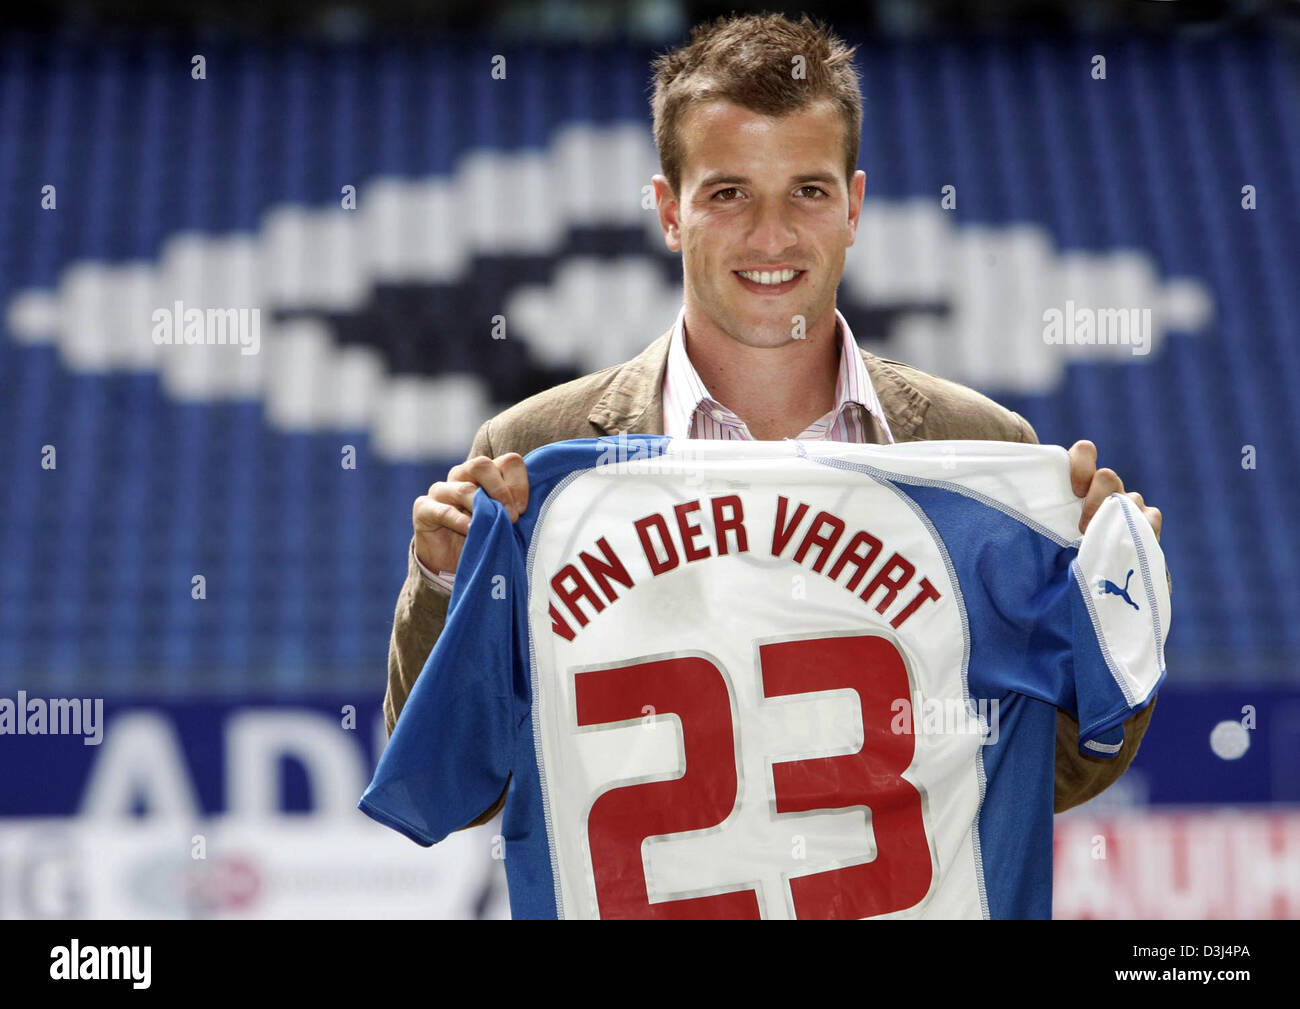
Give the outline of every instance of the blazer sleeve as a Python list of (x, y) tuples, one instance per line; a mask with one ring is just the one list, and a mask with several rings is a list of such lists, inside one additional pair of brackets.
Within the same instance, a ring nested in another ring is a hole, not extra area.
[[(1135, 757), (1150, 721), (1157, 700), (1154, 696), (1148, 705), (1123, 723), (1123, 740), (1120, 752), (1111, 758), (1092, 757), (1078, 752), (1078, 720), (1058, 708), (1055, 766), (1055, 786), (1054, 813), (1060, 813), (1094, 798), (1121, 776)], [(1018, 414), (1014, 414), (1021, 428), (1020, 441), (1037, 444), (1038, 439), (1030, 423)]]
[[(415, 561), (413, 535), (408, 552), (408, 571), (397, 602), (389, 648), (387, 685), (383, 706), (386, 728), (390, 737), (413, 687), (445, 625), (451, 595), (444, 587), (431, 584), (423, 577)], [(490, 420), (480, 425), (466, 459), (481, 455), (494, 457), (489, 434)], [(508, 781), (497, 801), (466, 827), (474, 827), (490, 820), (503, 808), (509, 785)]]

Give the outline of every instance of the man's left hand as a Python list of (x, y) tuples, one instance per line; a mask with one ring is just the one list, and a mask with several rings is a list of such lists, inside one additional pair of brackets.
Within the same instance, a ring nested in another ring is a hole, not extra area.
[(1070, 462), (1070, 472), (1074, 493), (1085, 500), (1079, 527), (1080, 533), (1084, 533), (1093, 516), (1111, 493), (1125, 494), (1135, 503), (1151, 525), (1158, 540), (1161, 531), (1162, 517), (1158, 508), (1145, 505), (1142, 495), (1136, 491), (1126, 491), (1122, 481), (1114, 471), (1108, 468), (1097, 469), (1097, 450), (1095, 444), (1086, 440), (1078, 440), (1068, 450)]

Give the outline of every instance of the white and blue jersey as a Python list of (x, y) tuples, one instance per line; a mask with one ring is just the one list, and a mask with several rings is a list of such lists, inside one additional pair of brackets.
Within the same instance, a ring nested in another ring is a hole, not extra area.
[(1070, 487), (1068, 455), (1061, 447), (989, 441), (931, 441), (881, 446), (818, 441), (713, 441), (636, 435), (559, 442), (529, 453), (530, 507), (517, 521), (479, 490), (444, 629), (415, 685), (359, 808), (421, 844), (434, 844), (482, 814), (509, 784), (503, 827), (512, 913), (521, 918), (687, 918), (1050, 917), (1056, 709), (1078, 718), (1081, 751), (1105, 759), (1120, 751), (1124, 721), (1148, 704), (1162, 681), (1170, 608), (1163, 555), (1149, 524), (1129, 498), (1112, 494), (1079, 536), (1082, 502)]

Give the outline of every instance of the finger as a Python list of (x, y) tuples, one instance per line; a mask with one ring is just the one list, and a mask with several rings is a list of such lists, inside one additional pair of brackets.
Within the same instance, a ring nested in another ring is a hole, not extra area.
[(1159, 539), (1162, 527), (1162, 514), (1158, 508), (1152, 506), (1143, 508), (1143, 513), (1150, 523), (1157, 539)]
[(517, 509), (515, 519), (528, 508), (529, 494), (529, 483), (527, 470), (521, 454), (511, 452), (498, 457), (494, 461), (505, 482), (509, 488)]
[(445, 482), (453, 482), (468, 481), (477, 483), (474, 474), (482, 471), (483, 464), (492, 465), (492, 460), (489, 456), (480, 455), (468, 458), (464, 462), (456, 464), (449, 472)]
[(1080, 532), (1084, 531), (1094, 515), (1111, 493), (1124, 493), (1123, 483), (1114, 470), (1103, 468), (1097, 470), (1087, 491), (1084, 503), (1080, 524)]
[(427, 492), (427, 496), (436, 501), (454, 505), (468, 514), (472, 514), (473, 498), (479, 486), (475, 483), (465, 480), (445, 481), (433, 484)]
[(453, 505), (431, 499), (427, 495), (416, 499), (413, 505), (412, 522), (416, 532), (430, 532), (442, 528), (447, 528), (464, 536), (468, 534), (470, 523), (470, 517)]
[(1137, 505), (1140, 511), (1151, 525), (1157, 539), (1159, 539), (1162, 517), (1158, 508), (1146, 506), (1143, 496), (1138, 491), (1130, 491), (1125, 495)]
[(512, 522), (520, 513), (515, 502), (512, 491), (493, 459), (485, 456), (477, 456), (453, 469), (449, 477), (455, 474), (462, 480), (472, 481), (484, 490), (489, 496), (503, 504), (511, 514)]
[(1074, 443), (1068, 451), (1070, 462), (1070, 473), (1073, 490), (1076, 496), (1084, 497), (1087, 493), (1096, 470), (1097, 452), (1095, 444), (1087, 440), (1079, 440)]

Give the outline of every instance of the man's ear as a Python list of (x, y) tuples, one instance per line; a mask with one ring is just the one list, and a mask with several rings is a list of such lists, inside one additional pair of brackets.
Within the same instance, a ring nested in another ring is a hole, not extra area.
[(656, 173), (652, 178), (658, 216), (667, 249), (676, 254), (681, 251), (679, 208), (677, 198), (665, 176)]
[(848, 218), (849, 238), (847, 245), (852, 246), (856, 238), (856, 233), (864, 199), (866, 173), (861, 170), (857, 170), (850, 181), (849, 188), (849, 214)]

